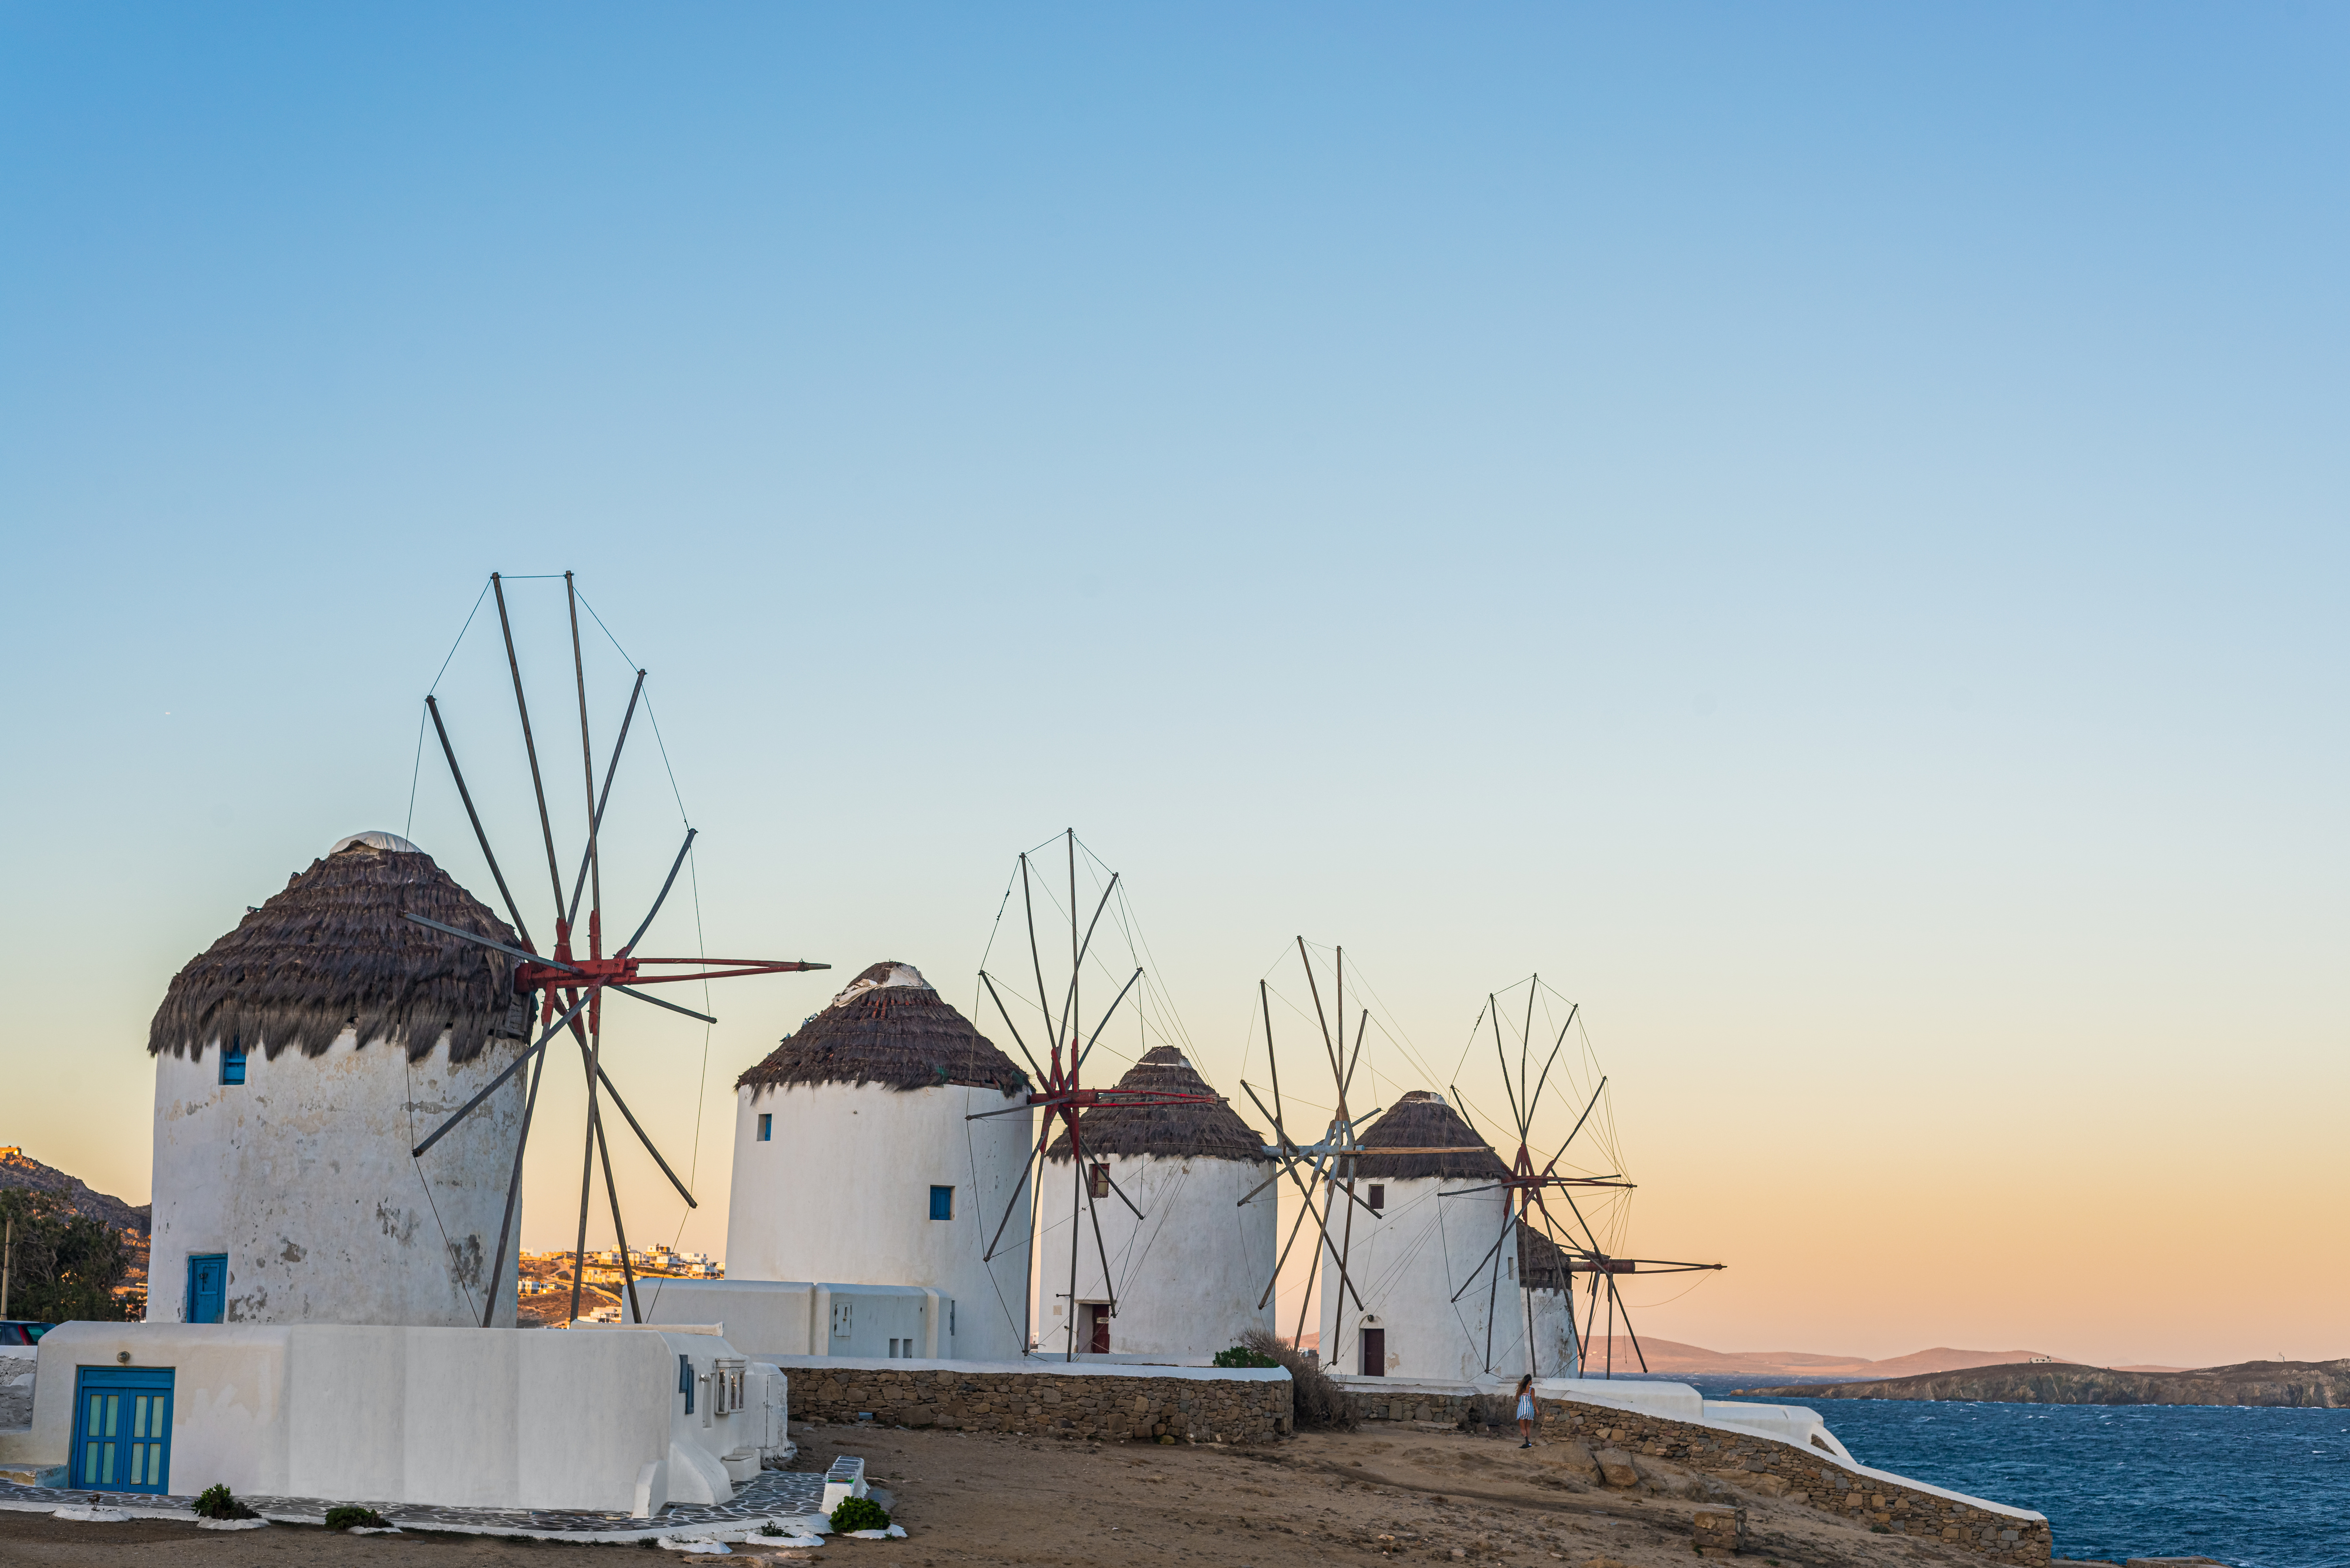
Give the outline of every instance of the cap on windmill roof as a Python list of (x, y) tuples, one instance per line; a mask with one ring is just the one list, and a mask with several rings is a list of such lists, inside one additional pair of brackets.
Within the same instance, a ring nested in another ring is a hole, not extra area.
[(334, 844), (328, 852), (329, 857), (355, 845), (364, 845), (377, 848), (404, 853), (421, 853), (419, 847), (402, 836), (380, 830), (371, 830), (344, 837)]
[(510, 958), (405, 919), (410, 911), (513, 946), (515, 933), (423, 854), (390, 834), (362, 834), (342, 841), (176, 974), (151, 1025), (150, 1054), (201, 1054), (214, 1041), (234, 1040), (273, 1059), (289, 1047), (317, 1056), (346, 1029), (356, 1030), (360, 1047), (384, 1040), (403, 1045), (412, 1060), (429, 1054), (446, 1031), (452, 1062), (478, 1055), (488, 1038), (520, 1027)]
[[(1359, 1136), (1365, 1152), (1357, 1161), (1356, 1177), (1398, 1180), (1427, 1178), (1505, 1179), (1511, 1171), (1488, 1145), (1440, 1096), (1425, 1091), (1409, 1092)], [(1401, 1148), (1436, 1148), (1462, 1151), (1436, 1154), (1378, 1155), (1380, 1147)]]
[(737, 1087), (763, 1088), (796, 1084), (873, 1083), (901, 1090), (951, 1085), (993, 1088), (1007, 1095), (1025, 1090), (1027, 1076), (941, 996), (913, 966), (886, 960), (864, 970), (822, 1010), (737, 1079)]
[[(1268, 1161), (1262, 1137), (1244, 1123), (1221, 1096), (1213, 1103), (1138, 1106), (1098, 1105), (1080, 1116), (1082, 1142), (1088, 1154), (1131, 1156), (1196, 1157)], [(1115, 1088), (1175, 1094), (1211, 1095), (1215, 1093), (1175, 1047), (1162, 1045), (1148, 1051), (1116, 1084)], [(1065, 1128), (1047, 1151), (1048, 1159), (1069, 1159), (1069, 1136)]]

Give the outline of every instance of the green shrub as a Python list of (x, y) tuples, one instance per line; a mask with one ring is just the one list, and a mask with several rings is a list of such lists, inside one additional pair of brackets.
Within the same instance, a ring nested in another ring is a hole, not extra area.
[(1216, 1353), (1212, 1359), (1212, 1366), (1222, 1368), (1267, 1368), (1278, 1366), (1280, 1363), (1273, 1356), (1254, 1348), (1243, 1345)]
[(137, 1314), (129, 1303), (113, 1296), (114, 1288), (122, 1282), (132, 1259), (121, 1237), (101, 1221), (78, 1215), (57, 1195), (28, 1189), (0, 1189), (0, 1220), (14, 1221), (9, 1314), (15, 1319), (54, 1324), (69, 1321), (121, 1321)]
[(829, 1520), (835, 1531), (844, 1532), (877, 1529), (887, 1529), (890, 1522), (890, 1515), (877, 1503), (867, 1498), (851, 1497), (845, 1499), (834, 1511)]
[(251, 1519), (258, 1516), (255, 1511), (235, 1499), (225, 1484), (215, 1484), (200, 1494), (191, 1507), (201, 1517), (218, 1520)]
[(354, 1527), (384, 1528), (387, 1521), (376, 1511), (364, 1506), (345, 1504), (329, 1509), (325, 1517), (326, 1527), (332, 1531), (344, 1531)]

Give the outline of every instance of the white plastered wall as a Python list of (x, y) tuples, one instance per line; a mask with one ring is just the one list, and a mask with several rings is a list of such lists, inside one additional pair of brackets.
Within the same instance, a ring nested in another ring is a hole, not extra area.
[[(1259, 1305), (1275, 1262), (1277, 1190), (1269, 1185), (1244, 1204), (1240, 1200), (1278, 1169), (1268, 1163), (1200, 1157), (1112, 1156), (1104, 1160), (1117, 1187), (1142, 1211), (1139, 1219), (1115, 1193), (1093, 1200), (1089, 1218), (1069, 1160), (1046, 1160), (1041, 1197), (1040, 1351), (1053, 1353), (1068, 1350), (1071, 1244), (1076, 1243), (1077, 1303), (1116, 1300), (1109, 1353), (1204, 1357), (1231, 1347), (1250, 1329), (1274, 1330), (1274, 1304)], [(1100, 1247), (1095, 1241), (1093, 1218), (1100, 1221)], [(1110, 1272), (1106, 1282), (1101, 1257), (1106, 1251)]]
[[(739, 1089), (725, 1266), (728, 1281), (831, 1281), (845, 1284), (925, 1287), (955, 1303), (951, 1334), (942, 1333), (939, 1355), (967, 1360), (1011, 1360), (1023, 1355), (1030, 1195), (1019, 1182), (1034, 1147), (1031, 1119), (1019, 1096), (957, 1085), (902, 1092), (875, 1085), (826, 1084)], [(951, 1220), (930, 1219), (932, 1186), (953, 1188)], [(993, 1263), (982, 1260), (1008, 1205), (1012, 1215)], [(774, 1117), (770, 1140), (755, 1136), (760, 1115)], [(1014, 1114), (967, 1121), (967, 1116), (1008, 1108)]]
[[(244, 1494), (505, 1509), (563, 1509), (642, 1514), (666, 1503), (726, 1501), (732, 1495), (729, 1468), (753, 1474), (761, 1446), (784, 1426), (760, 1401), (721, 1413), (709, 1394), (720, 1358), (739, 1359), (729, 1342), (711, 1334), (289, 1325), (208, 1325), (73, 1323), (56, 1327), (43, 1339), (31, 1447), (44, 1463), (68, 1463), (78, 1366), (170, 1366), (174, 1373), (169, 1489), (184, 1496), (217, 1483)], [(696, 1410), (687, 1413), (681, 1373), (696, 1384)], [(780, 1399), (780, 1374), (762, 1377)]]
[[(521, 1073), (418, 1161), (409, 1150), (508, 1064), (522, 1045), (494, 1038), (471, 1062), (452, 1066), (444, 1040), (414, 1063), (400, 1045), (380, 1041), (361, 1048), (348, 1030), (319, 1057), (249, 1051), (243, 1085), (221, 1085), (217, 1044), (198, 1058), (167, 1054), (154, 1057), (153, 1203), (148, 1321), (182, 1322), (185, 1312), (186, 1262), (191, 1253), (227, 1255), (226, 1323), (329, 1323), (459, 1327), (479, 1324), (507, 1189), (525, 1090)], [(518, 1212), (499, 1281), (494, 1324), (515, 1322), (514, 1253), (521, 1230)]]
[(640, 1286), (640, 1299), (650, 1325), (711, 1325), (754, 1357), (771, 1361), (779, 1356), (831, 1356), (950, 1360), (960, 1314), (952, 1299), (931, 1288), (803, 1282), (726, 1281), (661, 1281)]
[[(1384, 1181), (1385, 1205), (1378, 1216), (1353, 1207), (1346, 1270), (1362, 1301), (1344, 1293), (1336, 1262), (1324, 1253), (1318, 1318), (1322, 1360), (1334, 1373), (1361, 1372), (1361, 1330), (1367, 1325), (1386, 1330), (1386, 1376), (1463, 1382), (1527, 1369), (1525, 1298), (1517, 1282), (1515, 1235), (1502, 1243), (1498, 1274), (1490, 1254), (1503, 1224), (1507, 1196), (1484, 1179), (1427, 1179)], [(1347, 1229), (1348, 1205), (1341, 1203), (1330, 1220), (1334, 1239)], [(1356, 1191), (1367, 1197), (1368, 1179), (1358, 1179)], [(1537, 1314), (1537, 1345), (1547, 1330)]]

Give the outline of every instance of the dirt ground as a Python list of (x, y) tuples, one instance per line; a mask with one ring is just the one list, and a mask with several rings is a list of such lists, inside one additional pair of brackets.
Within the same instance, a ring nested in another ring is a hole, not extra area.
[[(1874, 1534), (1787, 1501), (1734, 1491), (1715, 1478), (1645, 1459), (1660, 1490), (1640, 1497), (1576, 1480), (1542, 1447), (1522, 1451), (1513, 1440), (1383, 1426), (1348, 1434), (1308, 1434), (1255, 1449), (1062, 1442), (1008, 1436), (795, 1425), (796, 1469), (823, 1470), (839, 1452), (866, 1457), (869, 1480), (891, 1492), (904, 1542), (843, 1541), (783, 1560), (888, 1568), (982, 1564), (1300, 1568), (1306, 1563), (1404, 1560), (1637, 1568), (1693, 1561), (1690, 1518), (1698, 1510), (1742, 1503), (1748, 1511), (1751, 1563), (1790, 1568), (1984, 1563), (1971, 1552)], [(318, 1563), (365, 1568), (562, 1568), (576, 1562), (610, 1568), (624, 1547), (556, 1545), (445, 1535), (347, 1537), (304, 1526), (217, 1533), (167, 1521), (79, 1523), (37, 1514), (0, 1512), (0, 1563), (15, 1568), (107, 1568), (132, 1564), (197, 1568), (295, 1568)], [(774, 1557), (752, 1545), (734, 1546), (735, 1561)]]

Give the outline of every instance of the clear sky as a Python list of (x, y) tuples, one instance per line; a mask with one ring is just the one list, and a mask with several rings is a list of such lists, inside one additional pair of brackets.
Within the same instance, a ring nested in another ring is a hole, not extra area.
[[(1731, 1263), (1695, 1291), (1644, 1286), (1644, 1331), (1708, 1345), (1890, 1355), (1938, 1344), (2180, 1364), (2345, 1354), (2345, 616), (2350, 21), (2324, 6), (0, 6), (0, 646), (8, 666), (0, 867), (11, 1000), (0, 1030), (0, 1137), (136, 1201), (148, 1196), (148, 1020), (172, 972), (344, 833), (409, 822), (420, 703), (489, 573), (572, 570), (650, 683), (697, 854), (709, 950), (917, 963), (964, 1002), (1015, 852), (1071, 824), (1126, 878), (1203, 1067), (1231, 1089), (1261, 976), (1295, 934), (1346, 945), (1422, 1058), (1457, 1060), (1483, 995), (1534, 971), (1576, 1000), (1613, 1084), (1638, 1251)], [(705, 1207), (690, 1220), (634, 1168), (644, 1231), (721, 1243), (731, 1079), (832, 990), (812, 977), (736, 982), (711, 1034), (636, 1023), (613, 1055), (661, 1137), (697, 1155)], [(531, 827), (496, 651), (478, 620), (440, 687), (516, 861)], [(658, 753), (631, 746), (613, 836), (614, 906), (649, 898), (680, 820)], [(486, 898), (459, 811), (428, 758), (411, 834)], [(566, 1136), (533, 1158), (529, 1244), (565, 1235), (577, 1151)], [(559, 591), (515, 586), (534, 687), (560, 707)], [(605, 644), (590, 668), (599, 715), (618, 712), (628, 665)]]

